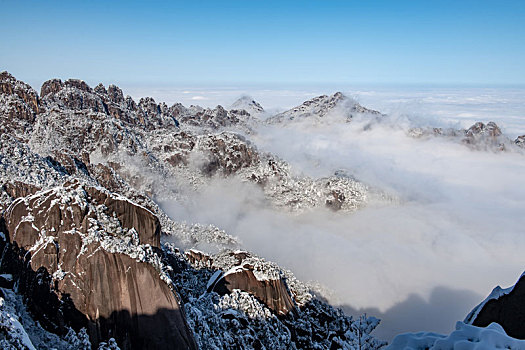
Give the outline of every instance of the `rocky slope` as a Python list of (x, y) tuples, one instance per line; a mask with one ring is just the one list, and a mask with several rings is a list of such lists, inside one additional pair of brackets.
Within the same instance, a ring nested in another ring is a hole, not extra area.
[[(270, 205), (292, 210), (321, 206), (336, 210), (355, 210), (366, 203), (367, 187), (351, 178), (339, 176), (321, 179), (293, 175), (288, 164), (272, 155), (261, 152), (246, 138), (260, 105), (248, 104), (256, 110), (188, 107), (177, 104), (170, 107), (145, 97), (137, 103), (114, 85), (91, 87), (81, 80), (50, 80), (44, 83), (39, 93), (4, 71), (0, 76), (0, 262), (0, 344), (7, 349), (55, 348), (60, 349), (238, 348), (243, 349), (356, 348), (359, 343), (375, 350), (385, 344), (369, 335), (380, 321), (372, 317), (351, 318), (318, 299), (310, 286), (299, 281), (289, 272), (248, 252), (238, 250), (240, 242), (215, 226), (191, 225), (172, 221), (155, 202), (162, 199), (185, 201), (214, 179), (228, 177), (258, 185)], [(213, 247), (212, 252), (182, 251), (173, 241), (189, 246)]]
[(160, 222), (150, 211), (125, 199), (96, 188), (67, 183), (62, 186), (37, 192), (33, 195), (19, 198), (12, 203), (4, 214), (7, 233), (13, 245), (4, 251), (3, 259), (11, 262), (11, 266), (2, 264), (2, 270), (18, 278), (18, 290), (28, 301), (28, 307), (43, 326), (57, 334), (67, 334), (68, 326), (75, 329), (87, 328), (92, 342), (96, 344), (111, 337), (125, 348), (196, 348), (180, 308), (176, 295), (162, 278), (163, 274), (160, 256), (155, 253), (160, 249)]

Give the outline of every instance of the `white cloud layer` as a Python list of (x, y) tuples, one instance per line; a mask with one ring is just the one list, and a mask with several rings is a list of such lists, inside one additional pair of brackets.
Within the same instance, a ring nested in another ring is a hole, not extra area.
[(289, 126), (264, 126), (252, 138), (260, 149), (274, 153), (291, 163), (298, 172), (315, 177), (328, 176), (341, 168), (372, 187), (381, 189), (397, 197), (398, 201), (371, 204), (366, 208), (351, 214), (317, 210), (300, 214), (294, 214), (273, 210), (265, 204), (262, 194), (257, 187), (223, 180), (194, 196), (191, 203), (168, 207), (173, 218), (215, 224), (240, 238), (247, 248), (292, 270), (300, 279), (317, 281), (334, 291), (329, 300), (355, 313), (366, 311), (384, 319), (378, 334), (389, 338), (396, 333), (410, 331), (426, 331), (449, 332), (495, 285), (512, 285), (525, 268), (523, 252), (525, 248), (525, 155), (518, 153), (496, 153), (470, 150), (464, 145), (439, 138), (415, 139), (407, 136), (406, 129), (414, 125), (443, 125), (458, 123), (455, 119), (444, 120), (438, 117), (413, 119), (395, 113), (386, 123), (370, 125), (366, 118), (348, 123), (296, 123)]
[(360, 88), (349, 86), (324, 86), (310, 87), (306, 86), (284, 87), (279, 88), (264, 86), (217, 86), (175, 87), (171, 86), (153, 87), (127, 86), (123, 85), (124, 92), (129, 94), (136, 99), (150, 95), (158, 101), (163, 101), (169, 104), (179, 102), (188, 106), (196, 103), (194, 96), (201, 96), (207, 98), (197, 102), (205, 107), (214, 107), (220, 104), (227, 107), (242, 95), (248, 94), (261, 104), (267, 110), (283, 110), (299, 104), (306, 100), (319, 95), (333, 93), (338, 90), (354, 98), (363, 105), (385, 113), (397, 115), (402, 114), (417, 116), (433, 117), (435, 121), (442, 120), (454, 122), (463, 127), (467, 127), (478, 121), (496, 121), (512, 138), (525, 133), (525, 88), (454, 88), (388, 87)]

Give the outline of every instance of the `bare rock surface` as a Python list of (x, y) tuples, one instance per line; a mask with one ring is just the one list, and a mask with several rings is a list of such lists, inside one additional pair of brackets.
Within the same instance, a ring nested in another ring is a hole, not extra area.
[(28, 85), (16, 79), (6, 71), (0, 73), (0, 134), (7, 134), (22, 140), (27, 140), (27, 130), (29, 132), (39, 110), (39, 97), (35, 90)]
[[(229, 253), (230, 258), (237, 261), (229, 270), (214, 275), (208, 283), (210, 292), (212, 290), (222, 295), (233, 292), (236, 289), (246, 292), (254, 296), (258, 299), (277, 315), (286, 315), (290, 312), (295, 310), (295, 304), (291, 296), (285, 281), (285, 277), (281, 275), (280, 271), (258, 259), (254, 258), (248, 252), (238, 251)], [(207, 258), (200, 255), (194, 260), (204, 261)]]
[[(29, 265), (31, 272), (25, 274), (23, 289), (37, 317), (54, 332), (63, 332), (64, 324), (76, 328), (87, 327), (91, 342), (96, 344), (113, 336), (122, 349), (186, 349), (195, 347), (175, 292), (162, 278), (152, 262), (160, 259), (155, 250), (160, 247), (160, 221), (149, 211), (127, 200), (92, 187), (84, 187), (76, 182), (63, 187), (37, 192), (31, 196), (18, 198), (6, 211), (6, 229), (12, 243), (18, 247)], [(50, 290), (49, 297), (42, 288)], [(47, 301), (44, 306), (40, 301)]]

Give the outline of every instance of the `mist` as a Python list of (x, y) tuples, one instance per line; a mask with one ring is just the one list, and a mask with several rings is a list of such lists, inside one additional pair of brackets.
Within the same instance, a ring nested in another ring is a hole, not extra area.
[(333, 212), (323, 208), (306, 211), (298, 214), (272, 208), (258, 187), (232, 179), (216, 179), (205, 189), (184, 203), (163, 203), (163, 207), (174, 220), (215, 224), (240, 239), (244, 247), (293, 271), (300, 280), (318, 282), (329, 290), (323, 297), (354, 315), (364, 312), (384, 319), (376, 334), (390, 340), (397, 333), (412, 331), (450, 332), (456, 324), (497, 285), (512, 285), (524, 270), (525, 226), (525, 161), (523, 153), (474, 151), (460, 143), (442, 138), (413, 138), (406, 135), (410, 126), (435, 125), (436, 120), (406, 118), (402, 115), (387, 117), (383, 122), (377, 123), (364, 116), (346, 124), (339, 115), (331, 115), (322, 122), (308, 120), (284, 126), (261, 126), (251, 138), (260, 150), (272, 152), (290, 163), (296, 173), (314, 177), (324, 177), (342, 169), (371, 188), (383, 191), (396, 200), (372, 202), (366, 207), (353, 213)]

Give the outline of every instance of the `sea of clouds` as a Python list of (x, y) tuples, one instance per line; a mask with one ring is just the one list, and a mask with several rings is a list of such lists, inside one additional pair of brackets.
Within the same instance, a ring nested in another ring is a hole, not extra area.
[(287, 125), (264, 125), (249, 137), (260, 150), (272, 152), (291, 164), (295, 173), (315, 177), (329, 176), (340, 169), (374, 189), (382, 191), (396, 200), (376, 200), (355, 213), (337, 213), (322, 209), (295, 214), (271, 208), (257, 187), (232, 180), (218, 180), (184, 204), (169, 206), (169, 213), (174, 219), (213, 224), (240, 238), (246, 248), (293, 271), (300, 279), (319, 282), (330, 290), (327, 298), (353, 315), (365, 312), (383, 319), (377, 335), (389, 339), (400, 332), (423, 331), (450, 332), (459, 321), (497, 285), (512, 285), (525, 269), (525, 214), (525, 155), (521, 152), (474, 151), (454, 140), (433, 137), (413, 138), (406, 133), (410, 127), (466, 127), (478, 120), (495, 120), (511, 138), (525, 133), (524, 90), (452, 90), (442, 91), (360, 91), (348, 93), (364, 105), (390, 114), (377, 124), (364, 115), (347, 124), (337, 112), (322, 122), (308, 120)]

